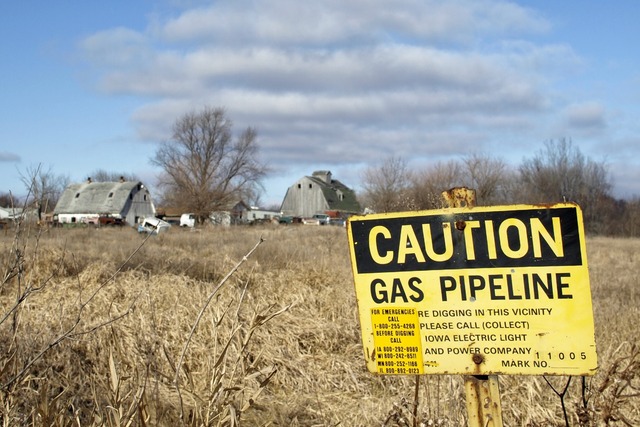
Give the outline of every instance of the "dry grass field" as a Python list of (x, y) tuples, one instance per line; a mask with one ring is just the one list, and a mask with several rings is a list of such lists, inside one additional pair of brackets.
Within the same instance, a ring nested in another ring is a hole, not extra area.
[[(460, 376), (375, 376), (365, 369), (345, 229), (339, 227), (275, 226), (271, 227), (213, 228), (191, 232), (177, 229), (146, 239), (131, 229), (29, 229), (0, 231), (0, 423), (4, 426), (339, 426), (466, 426), (465, 396)], [(562, 401), (555, 391), (562, 393), (570, 377), (544, 377), (500, 376), (504, 425), (508, 426), (565, 426), (562, 405), (564, 401), (571, 426), (640, 425), (640, 361), (638, 344), (640, 239), (587, 238), (599, 362), (599, 373), (593, 378), (572, 378)], [(412, 418), (414, 402), (417, 406), (417, 419)]]

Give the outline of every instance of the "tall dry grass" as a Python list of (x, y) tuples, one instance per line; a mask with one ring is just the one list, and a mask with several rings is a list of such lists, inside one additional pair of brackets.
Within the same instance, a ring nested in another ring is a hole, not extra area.
[[(466, 411), (462, 378), (455, 376), (400, 377), (371, 375), (365, 368), (345, 229), (334, 227), (282, 226), (278, 227), (214, 228), (191, 232), (176, 229), (148, 240), (131, 229), (24, 229), (0, 236), (1, 269), (0, 306), (0, 416), (1, 425), (94, 426), (208, 425), (279, 426), (359, 426), (466, 425)], [(500, 376), (504, 424), (510, 426), (564, 426), (563, 402), (571, 425), (640, 425), (638, 334), (638, 300), (637, 273), (640, 262), (640, 239), (588, 238), (588, 246), (600, 370), (592, 379), (572, 378), (562, 400), (551, 387), (561, 393), (569, 379), (513, 376)], [(237, 267), (237, 271), (223, 283), (223, 278)], [(412, 418), (416, 401), (418, 420)]]

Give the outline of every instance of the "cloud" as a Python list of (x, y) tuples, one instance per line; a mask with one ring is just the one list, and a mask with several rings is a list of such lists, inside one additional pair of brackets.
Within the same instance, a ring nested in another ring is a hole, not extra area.
[(530, 10), (506, 1), (460, 0), (453, 1), (419, 0), (405, 0), (393, 2), (382, 0), (363, 0), (347, 2), (340, 0), (328, 0), (317, 2), (302, 2), (295, 0), (277, 0), (266, 2), (254, 1), (217, 2), (211, 6), (186, 11), (178, 17), (167, 21), (161, 33), (166, 40), (180, 42), (192, 41), (222, 43), (226, 45), (241, 46), (248, 44), (295, 46), (334, 46), (346, 44), (374, 44), (392, 39), (401, 39), (414, 42), (470, 42), (476, 34), (529, 33), (547, 32), (550, 24)]
[(594, 101), (572, 104), (566, 107), (563, 114), (566, 124), (572, 129), (580, 131), (598, 131), (604, 129), (606, 126), (606, 122), (605, 109), (602, 104)]
[(158, 142), (170, 138), (171, 124), (185, 112), (209, 106), (226, 108), (238, 131), (249, 125), (257, 128), (264, 158), (276, 168), (305, 164), (345, 165), (377, 160), (383, 153), (412, 157), (439, 157), (489, 147), (491, 136), (500, 132), (515, 133), (530, 129), (553, 107), (548, 84), (551, 71), (571, 67), (580, 60), (568, 45), (556, 44), (536, 44), (522, 39), (525, 35), (546, 33), (551, 25), (535, 12), (511, 2), (484, 0), (457, 0), (345, 1), (327, 0), (318, 2), (241, 0), (219, 2), (182, 11), (178, 16), (155, 20), (145, 31), (120, 28), (95, 33), (80, 44), (88, 59), (101, 76), (100, 88), (107, 92), (145, 97), (146, 102), (130, 118), (141, 140)]
[(21, 160), (20, 156), (14, 153), (4, 151), (0, 151), (0, 162), (20, 162)]
[(143, 34), (131, 29), (121, 27), (99, 32), (87, 37), (81, 41), (80, 47), (85, 53), (86, 59), (95, 64), (111, 67), (125, 66), (135, 62), (143, 62), (148, 60), (150, 54), (149, 45), (149, 41)]

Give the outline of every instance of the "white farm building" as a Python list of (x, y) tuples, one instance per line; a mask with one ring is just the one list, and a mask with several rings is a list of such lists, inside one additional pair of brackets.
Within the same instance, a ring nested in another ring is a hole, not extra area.
[(101, 216), (109, 216), (122, 219), (129, 225), (133, 226), (146, 217), (155, 216), (155, 209), (148, 189), (140, 181), (92, 182), (90, 179), (83, 183), (69, 185), (62, 194), (53, 212), (58, 223), (73, 223), (92, 222)]

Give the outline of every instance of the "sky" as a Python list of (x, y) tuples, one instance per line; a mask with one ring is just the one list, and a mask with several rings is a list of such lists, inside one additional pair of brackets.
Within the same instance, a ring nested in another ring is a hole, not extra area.
[(257, 129), (260, 159), (270, 168), (260, 202), (264, 206), (280, 204), (289, 185), (316, 170), (330, 170), (335, 178), (358, 191), (363, 170), (392, 156), (405, 159), (413, 170), (477, 153), (505, 161), (514, 168), (543, 149), (545, 142), (566, 138), (588, 158), (606, 164), (616, 198), (640, 197), (640, 25), (640, 1), (620, 0), (614, 4), (597, 0), (394, 0), (220, 0), (113, 0), (94, 3), (83, 0), (35, 1), (0, 1), (0, 193), (26, 194), (22, 178), (37, 167), (80, 183), (97, 170), (136, 175), (153, 190), (161, 171), (150, 163), (159, 143), (170, 140), (172, 124), (185, 113), (201, 111), (205, 107), (224, 108), (237, 136), (249, 126)]

